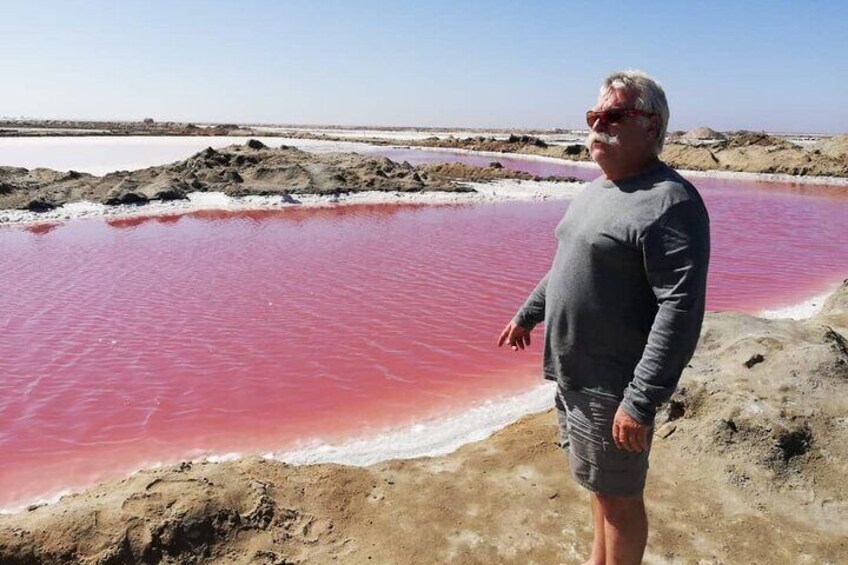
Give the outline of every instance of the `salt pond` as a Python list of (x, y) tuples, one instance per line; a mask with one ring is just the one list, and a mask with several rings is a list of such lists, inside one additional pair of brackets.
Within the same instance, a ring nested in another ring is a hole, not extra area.
[[(200, 211), (151, 217), (93, 219), (0, 228), (0, 284), (15, 291), (0, 295), (0, 356), (5, 365), (0, 382), (0, 446), (5, 456), (0, 471), (0, 506), (8, 506), (67, 487), (89, 484), (146, 465), (211, 454), (290, 452), (293, 460), (317, 460), (321, 444), (339, 444), (352, 437), (373, 437), (371, 458), (439, 451), (529, 409), (538, 408), (549, 391), (539, 392), (539, 351), (516, 355), (493, 347), (497, 333), (548, 266), (554, 250), (553, 230), (569, 201), (548, 201), (437, 205), (366, 205), (250, 211)], [(698, 182), (712, 217), (713, 255), (707, 307), (752, 312), (794, 304), (828, 290), (848, 272), (848, 198), (840, 192), (702, 178)], [(536, 174), (568, 174), (562, 165), (506, 159), (505, 166), (536, 167)], [(439, 154), (382, 148), (367, 150), (406, 160), (432, 159)], [(410, 433), (383, 435), (399, 428)]]

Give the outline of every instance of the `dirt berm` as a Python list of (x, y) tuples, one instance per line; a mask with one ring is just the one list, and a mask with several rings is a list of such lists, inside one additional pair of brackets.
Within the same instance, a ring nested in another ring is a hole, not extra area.
[[(85, 200), (109, 205), (124, 204), (143, 204), (151, 200), (168, 200), (185, 199), (190, 192), (222, 192), (230, 196), (263, 195), (320, 194), (368, 191), (414, 192), (429, 191), (474, 192), (463, 181), (487, 181), (504, 178), (543, 180), (536, 175), (505, 169), (496, 162), (485, 168), (458, 163), (437, 163), (418, 167), (379, 157), (368, 157), (354, 153), (312, 154), (287, 145), (273, 150), (255, 139), (243, 145), (234, 145), (218, 150), (208, 148), (183, 161), (134, 171), (117, 171), (101, 177), (73, 171), (63, 172), (47, 169), (0, 167), (0, 209), (24, 209), (34, 211), (46, 211), (67, 203)], [(545, 180), (572, 181), (577, 179), (563, 177), (545, 177)]]
[[(746, 172), (803, 176), (825, 176), (848, 177), (848, 136), (837, 136), (810, 147), (801, 147), (781, 138), (758, 132), (740, 131), (722, 134), (720, 142), (709, 144), (697, 144), (678, 138), (668, 140), (660, 157), (672, 167), (683, 170)], [(492, 137), (444, 138), (432, 137), (422, 140), (403, 141), (404, 145), (433, 147), (474, 151), (528, 154), (580, 161), (590, 161), (589, 151), (582, 145), (574, 144), (565, 146), (549, 144), (537, 137), (525, 135), (511, 135), (503, 140)], [(371, 144), (398, 145), (398, 140), (365, 138), (356, 139), (306, 133), (292, 135), (301, 138), (346, 141), (358, 141)]]

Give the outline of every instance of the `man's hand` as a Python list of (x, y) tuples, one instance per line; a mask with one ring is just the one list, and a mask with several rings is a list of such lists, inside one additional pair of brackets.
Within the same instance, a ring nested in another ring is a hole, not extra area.
[(639, 423), (631, 417), (619, 406), (614, 418), (612, 433), (615, 443), (618, 448), (633, 452), (640, 452), (648, 449), (648, 433), (651, 427)]
[(519, 325), (513, 322), (510, 322), (501, 333), (498, 339), (497, 345), (500, 347), (506, 342), (515, 352), (520, 349), (523, 350), (531, 344), (530, 331)]

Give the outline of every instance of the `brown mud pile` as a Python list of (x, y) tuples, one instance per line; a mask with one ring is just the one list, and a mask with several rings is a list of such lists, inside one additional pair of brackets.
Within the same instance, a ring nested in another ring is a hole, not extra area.
[(405, 140), (401, 142), (395, 139), (379, 138), (360, 138), (342, 137), (323, 134), (315, 134), (308, 132), (298, 132), (288, 137), (298, 139), (314, 139), (330, 141), (343, 141), (365, 143), (373, 145), (379, 145), (413, 147), (426, 147), (500, 153), (513, 153), (544, 156), (562, 159), (585, 161), (590, 161), (588, 149), (583, 144), (574, 144), (565, 146), (549, 144), (536, 136), (526, 135), (510, 134), (508, 138), (499, 138), (482, 136), (462, 138), (451, 137), (441, 138), (435, 136), (420, 140)]
[(84, 173), (7, 167), (0, 167), (0, 209), (24, 209), (34, 211), (46, 211), (70, 202), (85, 200), (109, 205), (124, 204), (143, 204), (151, 200), (184, 200), (190, 192), (222, 192), (230, 196), (312, 194), (332, 194), (365, 191), (406, 192), (436, 191), (473, 192), (463, 181), (483, 182), (502, 179), (577, 181), (570, 177), (544, 177), (507, 169), (496, 163), (481, 167), (458, 163), (439, 163), (415, 167), (407, 163), (397, 163), (386, 158), (368, 157), (353, 153), (313, 154), (292, 147), (268, 148), (256, 139), (242, 146), (235, 145), (219, 150), (208, 148), (184, 161), (133, 171), (119, 171), (100, 177)]
[[(723, 139), (713, 144), (693, 144), (683, 136), (676, 136), (666, 142), (661, 158), (674, 168), (686, 170), (746, 172), (803, 176), (821, 176), (848, 177), (848, 136), (841, 136), (824, 141), (817, 146), (804, 148), (780, 138), (762, 133), (742, 131), (722, 135)], [(489, 137), (457, 138), (442, 139), (434, 137), (423, 140), (402, 142), (404, 146), (420, 146), (477, 151), (529, 154), (578, 161), (590, 161), (589, 151), (583, 145), (575, 144), (566, 146), (550, 145), (536, 137), (524, 135), (512, 135), (507, 139), (498, 139)], [(356, 139), (302, 133), (292, 136), (301, 138), (359, 142), (386, 145), (398, 145), (397, 140), (364, 138)], [(709, 128), (699, 128), (700, 133), (704, 133)]]
[(436, 163), (418, 166), (418, 170), (422, 170), (431, 177), (447, 180), (463, 181), (470, 180), (481, 182), (506, 179), (559, 182), (583, 182), (573, 177), (561, 176), (542, 176), (520, 171), (516, 171), (504, 168), (499, 162), (492, 162), (486, 167), (480, 167), (457, 162), (449, 163)]
[(848, 177), (848, 162), (844, 159), (840, 160), (813, 149), (801, 147), (783, 139), (762, 133), (746, 132), (737, 132), (726, 135), (720, 142), (709, 145), (696, 145), (675, 142), (666, 144), (661, 158), (676, 168), (703, 171), (710, 170), (794, 175), (801, 176), (823, 176)]
[(460, 181), (483, 181), (506, 178), (535, 179), (539, 177), (525, 173), (504, 169), (497, 164), (485, 167), (456, 164), (439, 164), (417, 167), (383, 158), (347, 153), (315, 155), (292, 147), (270, 148), (258, 141), (252, 140), (242, 146), (236, 145), (218, 150), (208, 148), (184, 161), (133, 171), (118, 171), (101, 177), (72, 171), (62, 172), (46, 169), (0, 168), (0, 209), (25, 209), (33, 211), (45, 211), (71, 202), (84, 200), (106, 204), (142, 204), (152, 200), (186, 199), (188, 193), (219, 191), (231, 196), (260, 195), (325, 194), (365, 191), (415, 192), (422, 191), (474, 192)]
[[(230, 463), (184, 464), (148, 471), (14, 515), (0, 517), (0, 562), (5, 564), (242, 563), (576, 563), (589, 552), (591, 519), (585, 494), (568, 478), (567, 461), (557, 445), (554, 413), (533, 414), (483, 441), (467, 445), (447, 456), (387, 462), (364, 468), (328, 464), (297, 467), (254, 458)], [(827, 301), (821, 313), (806, 321), (766, 320), (734, 313), (708, 314), (697, 353), (685, 373), (680, 388), (659, 419), (646, 497), (652, 524), (646, 563), (845, 563), (848, 559), (848, 346), (848, 281)]]
[(271, 149), (254, 139), (242, 146), (235, 145), (219, 150), (208, 148), (183, 161), (129, 172), (119, 171), (101, 177), (75, 172), (63, 173), (46, 169), (0, 168), (0, 209), (47, 210), (69, 202), (85, 200), (107, 204), (140, 204), (154, 199), (163, 200), (184, 199), (189, 192), (219, 191), (231, 196), (260, 195), (285, 195), (295, 193), (328, 194), (366, 190), (385, 191), (469, 191), (457, 183), (427, 178), (407, 163), (399, 164), (386, 159), (365, 157), (357, 154), (335, 154), (315, 155), (290, 147)]

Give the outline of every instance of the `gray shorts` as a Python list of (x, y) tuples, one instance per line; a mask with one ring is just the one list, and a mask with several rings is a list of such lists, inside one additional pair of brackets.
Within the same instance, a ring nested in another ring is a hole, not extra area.
[[(564, 390), (558, 386), (555, 402), (562, 446), (567, 451), (572, 474), (579, 484), (592, 492), (613, 496), (629, 496), (641, 493), (644, 489), (648, 467), (649, 450), (637, 454), (616, 447), (612, 434), (613, 419), (621, 400), (616, 396), (597, 391), (583, 390)], [(653, 432), (652, 428), (649, 437), (649, 446)]]

